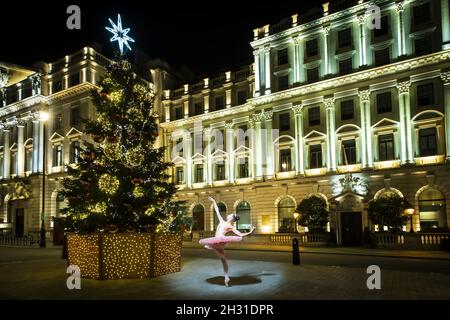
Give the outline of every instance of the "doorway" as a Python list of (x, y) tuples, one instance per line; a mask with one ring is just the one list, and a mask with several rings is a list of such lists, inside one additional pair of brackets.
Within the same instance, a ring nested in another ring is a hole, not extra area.
[(23, 237), (24, 235), (24, 209), (22, 208), (15, 210), (15, 236), (18, 237)]
[(362, 246), (362, 217), (361, 212), (341, 212), (341, 223), (342, 245), (345, 246)]

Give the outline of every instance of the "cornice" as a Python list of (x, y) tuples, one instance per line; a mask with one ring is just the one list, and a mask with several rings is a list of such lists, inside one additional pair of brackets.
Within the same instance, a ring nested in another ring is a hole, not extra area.
[(375, 4), (380, 4), (385, 2), (385, 0), (375, 0), (362, 3), (352, 7), (320, 18), (313, 21), (296, 26), (281, 32), (258, 39), (251, 42), (250, 44), (253, 48), (257, 48), (271, 43), (284, 38), (285, 37), (289, 37), (301, 32), (307, 29), (320, 26), (327, 23), (331, 23), (332, 21), (337, 20), (347, 15), (356, 14), (359, 12), (367, 10), (371, 6)]
[(87, 82), (85, 82), (78, 85), (61, 91), (57, 93), (53, 94), (49, 96), (44, 96), (41, 94), (35, 95), (6, 106), (0, 109), (0, 117), (3, 117), (15, 112), (22, 110), (41, 103), (46, 104), (51, 104), (62, 100), (66, 98), (71, 97), (83, 93), (88, 92), (93, 89), (97, 89), (100, 87)]

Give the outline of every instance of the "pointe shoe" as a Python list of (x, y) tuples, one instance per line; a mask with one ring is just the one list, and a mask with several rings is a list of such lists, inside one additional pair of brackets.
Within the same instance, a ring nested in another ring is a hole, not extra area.
[(225, 277), (225, 285), (226, 287), (230, 287), (229, 282), (230, 282), (230, 278), (229, 277)]

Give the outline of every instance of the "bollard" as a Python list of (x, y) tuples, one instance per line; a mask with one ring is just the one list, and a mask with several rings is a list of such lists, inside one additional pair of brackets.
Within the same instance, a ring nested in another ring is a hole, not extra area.
[(299, 243), (297, 238), (295, 238), (294, 237), (292, 246), (293, 260), (293, 264), (296, 265), (300, 265), (300, 256), (299, 247)]

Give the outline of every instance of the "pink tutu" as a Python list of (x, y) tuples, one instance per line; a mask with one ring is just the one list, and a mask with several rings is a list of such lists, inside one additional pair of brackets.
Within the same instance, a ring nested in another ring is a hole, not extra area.
[(224, 244), (232, 242), (238, 242), (242, 240), (242, 237), (238, 236), (218, 236), (214, 237), (206, 238), (200, 240), (199, 243), (202, 245), (207, 245)]

